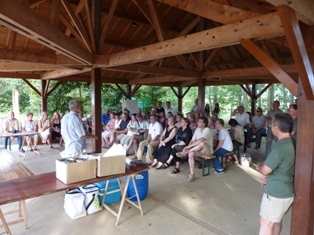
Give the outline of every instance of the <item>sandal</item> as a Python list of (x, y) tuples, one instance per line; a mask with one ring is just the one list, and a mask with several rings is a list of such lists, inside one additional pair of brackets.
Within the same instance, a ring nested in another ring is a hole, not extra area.
[(180, 172), (180, 169), (178, 168), (176, 168), (171, 171), (172, 174), (176, 174)]
[(155, 164), (154, 162), (151, 166), (152, 167), (156, 167), (158, 163), (158, 162), (157, 160)]
[[(163, 169), (162, 166), (163, 164), (159, 162), (157, 163), (159, 164), (157, 164), (155, 169), (160, 170), (158, 169)], [(160, 166), (160, 164), (161, 164), (161, 165)]]
[(167, 162), (165, 163), (161, 166), (162, 169), (166, 169), (170, 166)]

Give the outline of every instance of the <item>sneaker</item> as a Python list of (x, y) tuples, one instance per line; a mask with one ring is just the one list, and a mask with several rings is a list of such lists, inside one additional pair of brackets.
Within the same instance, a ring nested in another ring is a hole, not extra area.
[(192, 182), (195, 178), (195, 174), (190, 174), (187, 180), (188, 182)]
[(31, 152), (34, 151), (32, 148), (30, 150)]
[(220, 170), (215, 170), (215, 174), (224, 174), (224, 171), (223, 170), (219, 171)]
[(38, 150), (36, 146), (34, 149), (34, 151), (37, 151)]
[(187, 155), (187, 153), (185, 152), (177, 152), (176, 155), (177, 157), (182, 158), (186, 157)]
[(21, 153), (25, 153), (24, 149), (22, 147), (20, 150)]

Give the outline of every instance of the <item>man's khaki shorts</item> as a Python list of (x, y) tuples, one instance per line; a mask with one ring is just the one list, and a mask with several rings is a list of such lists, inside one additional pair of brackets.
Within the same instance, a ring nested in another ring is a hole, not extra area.
[(289, 198), (276, 198), (271, 196), (264, 193), (263, 196), (260, 208), (260, 216), (264, 219), (272, 222), (277, 223), (281, 222), (283, 217), (289, 210), (294, 199), (293, 197)]
[(208, 156), (213, 155), (212, 151), (209, 145), (205, 142), (204, 143), (204, 148), (202, 150), (195, 152), (195, 157), (206, 156)]

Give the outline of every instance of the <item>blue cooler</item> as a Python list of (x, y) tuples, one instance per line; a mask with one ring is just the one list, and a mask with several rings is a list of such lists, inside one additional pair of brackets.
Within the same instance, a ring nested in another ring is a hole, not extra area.
[[(108, 205), (113, 203), (118, 202), (121, 200), (121, 190), (119, 180), (118, 178), (110, 180), (109, 181), (109, 182), (105, 199), (104, 203)], [(99, 201), (101, 205), (101, 203), (103, 199), (104, 194), (107, 181), (101, 181), (103, 182), (98, 182), (94, 184), (95, 186), (99, 188)]]
[[(148, 192), (148, 187), (149, 183), (148, 179), (148, 171), (143, 171), (135, 177), (135, 181), (137, 188), (140, 200), (144, 200), (147, 196)], [(127, 191), (128, 198), (132, 201), (137, 201), (137, 198), (133, 183), (132, 179), (130, 179), (130, 182)]]

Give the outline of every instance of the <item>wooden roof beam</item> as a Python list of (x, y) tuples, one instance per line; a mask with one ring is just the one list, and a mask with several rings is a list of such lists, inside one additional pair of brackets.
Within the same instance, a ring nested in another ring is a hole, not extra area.
[(62, 66), (47, 64), (33, 63), (25, 62), (7, 61), (0, 61), (0, 71), (2, 72), (4, 72), (15, 71), (13, 72), (24, 71), (24, 72), (28, 71), (32, 72), (37, 71), (44, 71), (49, 70), (60, 69), (64, 68)]
[[(263, 76), (271, 74), (269, 70), (267, 68), (263, 67), (255, 67), (251, 68), (245, 68), (233, 69), (223, 70), (211, 71), (203, 72), (202, 78), (210, 78), (239, 77), (246, 77), (259, 76)], [(281, 69), (283, 69), (286, 73), (291, 74), (298, 74), (298, 72), (295, 65), (293, 64), (289, 64), (291, 65), (281, 65)]]
[(18, 78), (34, 79), (40, 79), (40, 74), (23, 73), (19, 73), (13, 72), (15, 73), (9, 72), (0, 72), (0, 79), (11, 78), (16, 78), (20, 79)]
[(75, 13), (70, 5), (67, 0), (61, 0), (63, 4), (63, 5), (71, 19), (81, 37), (82, 38), (85, 45), (91, 54), (92, 51), (92, 47), (90, 39), (85, 29), (78, 18), (78, 17)]
[[(154, 0), (147, 0), (147, 1), (154, 25), (159, 41), (163, 41), (169, 39), (169, 38), (165, 31), (161, 22), (161, 20), (157, 12)], [(192, 70), (191, 66), (188, 63), (182, 55), (176, 55), (176, 57), (180, 64), (187, 70)]]
[(59, 79), (57, 78), (70, 76), (72, 75), (79, 74), (91, 71), (91, 68), (77, 69), (73, 69), (68, 68), (64, 69), (60, 69), (49, 72), (43, 73), (41, 77), (42, 80)]
[(199, 1), (191, 0), (184, 0), (186, 1), (178, 0), (156, 0), (166, 4), (186, 11), (223, 24), (228, 24), (257, 16), (257, 14), (237, 8), (212, 1), (204, 0), (197, 0)]
[(107, 36), (109, 29), (109, 27), (111, 23), (116, 7), (118, 3), (118, 0), (112, 0), (111, 3), (110, 9), (108, 15), (106, 19), (106, 21), (103, 26), (101, 32), (102, 32), (98, 43), (98, 53), (101, 53), (104, 43), (105, 40)]
[(304, 91), (307, 99), (312, 100), (314, 99), (314, 77), (313, 72), (305, 44), (303, 38), (296, 16), (293, 9), (292, 9), (287, 6), (278, 6), (278, 12), (282, 22), (284, 30), (285, 30), (287, 39), (290, 46), (292, 55), (297, 67), (298, 71), (300, 75), (300, 79), (303, 85)]
[(306, 24), (310, 25), (314, 25), (314, 1), (308, 0), (299, 0), (295, 1), (287, 0), (265, 0), (268, 2), (273, 5), (277, 7), (282, 5), (287, 6), (288, 6), (296, 11), (296, 17), (300, 20)]
[(129, 80), (129, 84), (136, 85), (147, 85), (159, 83), (176, 82), (185, 81), (190, 79), (186, 77), (168, 76), (164, 76), (162, 77), (155, 77), (145, 78), (139, 79)]
[(23, 78), (21, 79), (36, 93), (40, 96), (41, 96), (41, 92), (28, 81), (27, 79)]
[(298, 85), (281, 67), (277, 64), (275, 60), (270, 57), (257, 46), (253, 41), (249, 40), (241, 40), (241, 45), (245, 48), (263, 65), (288, 89), (294, 96), (297, 96), (298, 92)]
[(27, 62), (34, 63), (38, 63), (56, 65), (77, 65), (82, 66), (82, 64), (77, 62), (77, 61), (70, 58), (61, 54), (49, 53), (40, 53), (21, 51), (16, 50), (2, 49), (0, 47), (0, 60), (11, 61)]
[(192, 77), (199, 78), (203, 77), (201, 72), (193, 71), (189, 71), (178, 69), (169, 68), (163, 67), (159, 67), (147, 65), (139, 64), (130, 64), (128, 65), (119, 66), (115, 67), (107, 68), (105, 70), (117, 71), (124, 72), (139, 73), (143, 74), (162, 75), (180, 76), (185, 77)]
[[(227, 46), (238, 44), (242, 39), (256, 39), (256, 40), (275, 37), (284, 35), (284, 32), (278, 14), (274, 12), (227, 25), (222, 26), (207, 30), (177, 38), (129, 50), (116, 53), (109, 56), (109, 64), (103, 67), (109, 67), (158, 59), (177, 55)], [(102, 56), (95, 56), (95, 65), (102, 65), (107, 61), (103, 61), (104, 57)]]
[(44, 20), (29, 9), (29, 7), (17, 1), (5, 0), (0, 0), (0, 23), (6, 27), (15, 31), (41, 44), (59, 52), (67, 56), (84, 64), (92, 64), (92, 55), (86, 50), (82, 48), (61, 32), (60, 30), (53, 26), (48, 22)]

